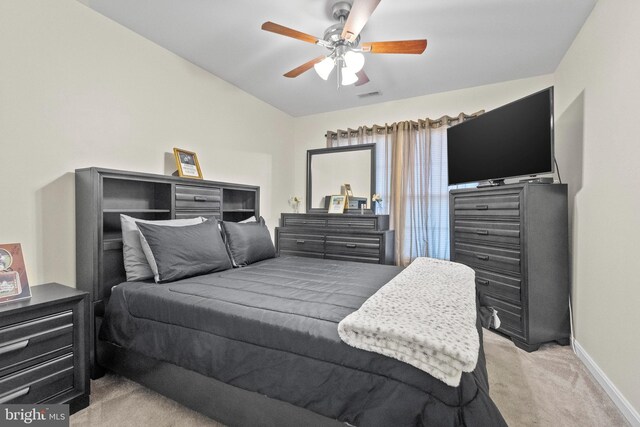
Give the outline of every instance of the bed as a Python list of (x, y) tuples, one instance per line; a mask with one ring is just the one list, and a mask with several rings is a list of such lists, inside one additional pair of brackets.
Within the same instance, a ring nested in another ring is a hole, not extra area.
[[(341, 341), (337, 331), (337, 324), (398, 273), (398, 267), (295, 257), (281, 257), (262, 261), (243, 267), (162, 284), (150, 282), (126, 282), (113, 287), (102, 321), (98, 343), (98, 361), (102, 366), (124, 375), (228, 425), (271, 425), (456, 426), (498, 426), (506, 424), (489, 395), (486, 367), (482, 345), (475, 371), (463, 374), (459, 387), (451, 387), (418, 369), (389, 357), (351, 347)], [(478, 331), (482, 342), (482, 331), (478, 320)]]
[[(463, 374), (459, 386), (450, 387), (421, 370), (388, 357), (349, 346), (339, 339), (337, 324), (401, 271), (398, 267), (319, 259), (290, 257), (273, 258), (275, 251), (265, 224), (249, 226), (260, 230), (270, 255), (253, 259), (232, 258), (242, 268), (225, 267), (223, 271), (207, 274), (203, 272), (163, 284), (132, 279), (124, 261), (131, 256), (130, 238), (140, 246), (143, 229), (142, 220), (194, 221), (199, 224), (197, 236), (186, 238), (186, 262), (196, 268), (194, 244), (202, 239), (204, 226), (210, 235), (203, 240), (221, 239), (219, 230), (202, 217), (223, 219), (221, 226), (227, 238), (219, 252), (229, 262), (225, 247), (231, 252), (234, 245), (259, 254), (255, 240), (230, 239), (236, 221), (259, 218), (259, 187), (96, 168), (76, 170), (76, 285), (92, 295), (91, 376), (98, 379), (106, 369), (118, 373), (229, 426), (317, 426), (436, 425), (498, 426), (506, 424), (488, 394), (486, 366), (481, 346), (475, 371)], [(170, 239), (162, 248), (179, 250), (178, 241)], [(139, 253), (142, 264), (150, 273), (147, 255)], [(470, 307), (472, 332), (474, 307), (472, 294)], [(179, 268), (161, 273), (186, 273)]]

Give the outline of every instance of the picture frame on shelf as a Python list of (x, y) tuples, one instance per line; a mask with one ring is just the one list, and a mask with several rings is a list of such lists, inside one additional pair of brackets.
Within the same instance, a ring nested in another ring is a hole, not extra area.
[(341, 214), (344, 212), (347, 196), (345, 195), (332, 195), (329, 204), (328, 213), (335, 214)]
[(27, 276), (21, 245), (17, 243), (0, 244), (0, 304), (31, 298), (31, 292)]
[(178, 172), (178, 176), (181, 177), (196, 179), (203, 179), (202, 173), (196, 153), (194, 152), (178, 148), (173, 148), (174, 155)]

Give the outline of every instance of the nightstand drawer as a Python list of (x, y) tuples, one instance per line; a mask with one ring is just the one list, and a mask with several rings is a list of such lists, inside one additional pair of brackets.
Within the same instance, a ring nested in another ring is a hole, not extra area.
[(175, 205), (176, 209), (198, 209), (219, 210), (221, 207), (221, 189), (219, 188), (186, 186), (176, 185), (175, 190)]
[(68, 354), (57, 358), (18, 372), (0, 379), (0, 404), (11, 403), (40, 403), (61, 393), (74, 387), (74, 377), (73, 354)]
[(47, 329), (37, 333), (25, 336), (21, 339), (7, 342), (0, 343), (0, 377), (10, 374), (18, 370), (26, 368), (47, 359), (49, 359), (64, 353), (72, 351), (73, 339), (73, 326), (70, 322), (69, 324)]
[(17, 370), (25, 368), (46, 358), (55, 356), (55, 352), (73, 344), (73, 314), (72, 309), (55, 314), (36, 318), (6, 326), (0, 329), (0, 376), (7, 375)]

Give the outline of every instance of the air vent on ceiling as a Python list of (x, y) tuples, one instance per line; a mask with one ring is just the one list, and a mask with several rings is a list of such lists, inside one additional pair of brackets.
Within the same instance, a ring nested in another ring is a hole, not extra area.
[(380, 91), (374, 91), (370, 92), (356, 95), (360, 98), (366, 98), (374, 96), (378, 96), (382, 94), (381, 93)]

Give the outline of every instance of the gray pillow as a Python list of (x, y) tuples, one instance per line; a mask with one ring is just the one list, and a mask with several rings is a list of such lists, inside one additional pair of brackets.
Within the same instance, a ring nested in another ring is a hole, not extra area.
[(244, 266), (249, 265), (258, 261), (275, 257), (276, 251), (263, 218), (261, 216), (258, 222), (246, 223), (236, 223), (224, 221), (222, 226), (225, 236), (225, 240), (230, 254), (235, 266)]
[(150, 267), (142, 248), (140, 240), (140, 233), (136, 223), (142, 223), (176, 227), (181, 226), (192, 225), (202, 223), (204, 219), (201, 217), (190, 219), (165, 220), (155, 221), (143, 220), (125, 215), (120, 215), (123, 244), (123, 254), (125, 271), (127, 281), (135, 281), (146, 280), (154, 277), (154, 274)]
[(211, 219), (200, 224), (180, 227), (167, 227), (141, 223), (137, 224), (141, 234), (141, 244), (148, 261), (155, 274), (154, 278), (157, 283), (169, 282), (188, 277), (222, 271), (233, 268), (228, 255), (218, 227), (218, 220)]

